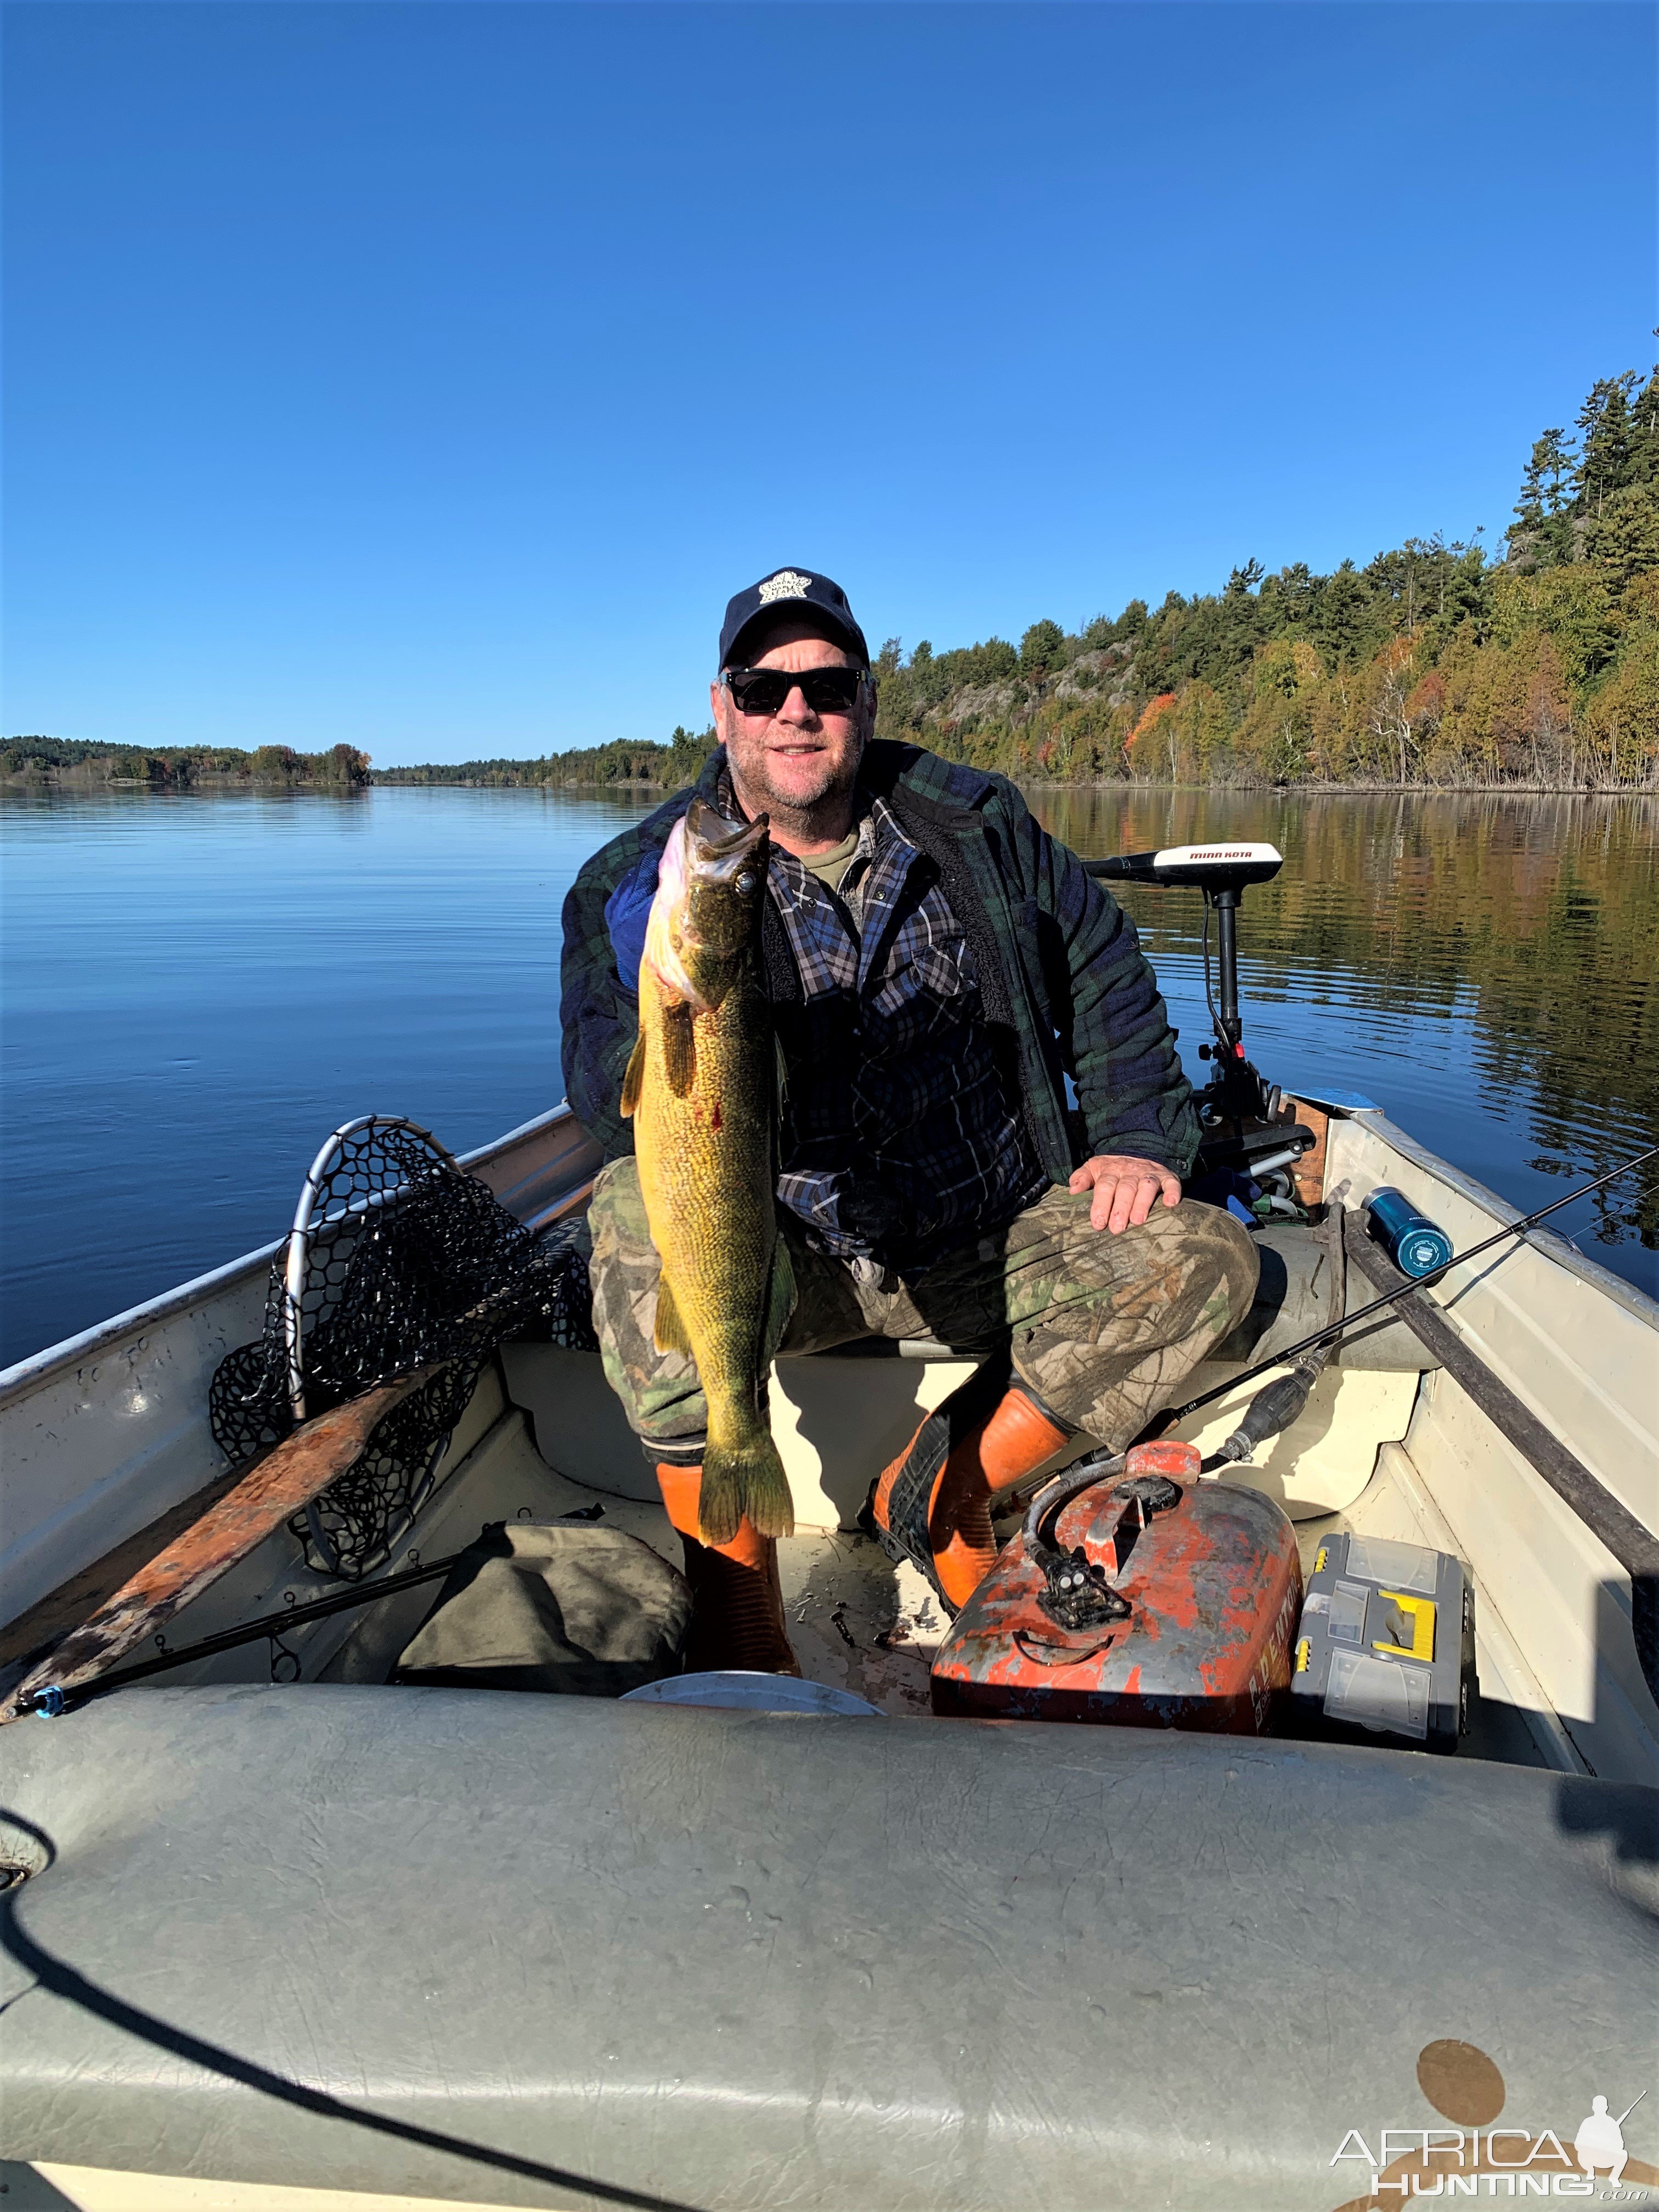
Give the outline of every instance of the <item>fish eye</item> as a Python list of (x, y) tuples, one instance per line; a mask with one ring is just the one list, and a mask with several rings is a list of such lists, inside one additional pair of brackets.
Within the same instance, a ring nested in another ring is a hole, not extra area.
[(746, 896), (752, 892), (756, 884), (756, 878), (752, 872), (745, 871), (738, 874), (734, 880), (734, 889), (738, 895)]

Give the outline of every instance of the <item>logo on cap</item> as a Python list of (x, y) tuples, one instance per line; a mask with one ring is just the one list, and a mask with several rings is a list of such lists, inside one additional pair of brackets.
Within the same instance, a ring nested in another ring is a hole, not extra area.
[(786, 568), (758, 585), (759, 599), (763, 605), (782, 599), (806, 598), (811, 580), (810, 577)]

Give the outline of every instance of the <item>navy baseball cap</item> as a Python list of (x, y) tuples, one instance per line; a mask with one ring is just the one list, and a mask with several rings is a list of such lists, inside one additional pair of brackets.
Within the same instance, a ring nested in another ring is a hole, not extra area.
[(744, 631), (760, 617), (797, 612), (809, 614), (821, 623), (826, 634), (853, 653), (860, 665), (867, 667), (871, 660), (867, 643), (841, 587), (825, 576), (795, 568), (782, 568), (735, 596), (728, 602), (720, 641), (720, 668), (737, 665), (737, 647)]

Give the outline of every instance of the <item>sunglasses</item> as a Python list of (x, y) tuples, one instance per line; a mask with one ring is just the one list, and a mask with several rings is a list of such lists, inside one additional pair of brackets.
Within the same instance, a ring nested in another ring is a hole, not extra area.
[(816, 714), (848, 714), (854, 709), (866, 672), (858, 668), (834, 665), (795, 672), (769, 669), (728, 669), (721, 672), (720, 682), (729, 690), (739, 709), (746, 714), (775, 714), (781, 710), (793, 689), (799, 687), (810, 710)]

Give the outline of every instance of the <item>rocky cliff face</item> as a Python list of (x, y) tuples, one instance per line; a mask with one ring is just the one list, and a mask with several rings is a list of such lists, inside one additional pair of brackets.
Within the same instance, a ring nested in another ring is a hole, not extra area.
[(1086, 706), (1108, 713), (1126, 707), (1134, 693), (1134, 645), (1126, 641), (1076, 652), (1052, 667), (956, 685), (938, 695), (936, 686), (915, 681), (912, 669), (900, 667), (878, 672), (881, 685), (878, 734), (927, 744), (964, 738), (991, 727), (1022, 731), (1056, 713)]
[(1125, 704), (1133, 688), (1133, 645), (1127, 641), (1080, 654), (1060, 672), (1052, 684), (1051, 696), (1057, 700), (1103, 697), (1110, 707)]

